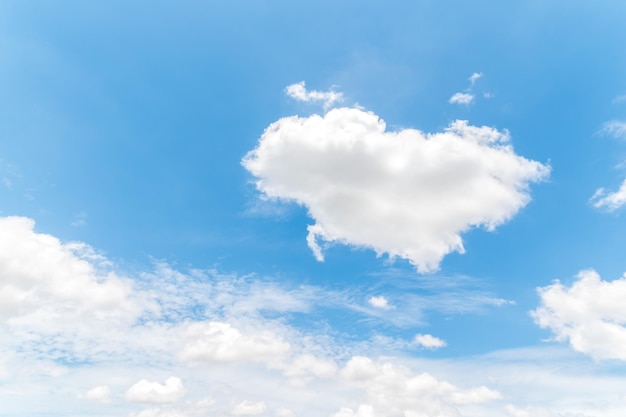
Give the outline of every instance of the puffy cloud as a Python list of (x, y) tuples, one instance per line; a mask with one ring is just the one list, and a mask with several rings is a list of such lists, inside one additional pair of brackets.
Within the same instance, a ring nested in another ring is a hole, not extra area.
[(618, 138), (626, 138), (626, 122), (615, 120), (610, 120), (612, 121), (605, 122), (601, 128), (599, 133), (604, 134)]
[(538, 289), (542, 305), (531, 313), (539, 327), (550, 329), (558, 341), (568, 341), (573, 349), (599, 359), (615, 359), (626, 360), (626, 305), (624, 301), (626, 297), (626, 276), (613, 281), (603, 281), (597, 272), (590, 270), (586, 270), (579, 273), (576, 280), (569, 288), (557, 281), (551, 285)]
[(626, 180), (624, 180), (621, 185), (618, 191), (612, 192), (607, 193), (604, 188), (599, 188), (594, 194), (590, 200), (594, 207), (600, 209), (605, 209), (609, 211), (614, 211), (626, 204)]
[(111, 391), (110, 387), (106, 385), (98, 386), (91, 389), (85, 393), (85, 398), (91, 401), (102, 403), (108, 403), (111, 401), (110, 394), (111, 396)]
[(449, 103), (454, 104), (461, 104), (465, 105), (470, 104), (472, 103), (474, 99), (474, 95), (469, 93), (465, 93), (457, 92), (449, 99)]
[(427, 349), (436, 349), (447, 346), (447, 343), (443, 340), (439, 338), (433, 336), (429, 334), (417, 334), (414, 339), (414, 343), (419, 346), (423, 347)]
[(301, 354), (295, 358), (292, 362), (287, 365), (282, 366), (284, 375), (290, 378), (292, 384), (298, 386), (304, 386), (315, 377), (320, 378), (330, 378), (334, 377), (337, 371), (337, 365), (333, 360), (325, 358), (321, 358), (308, 354)]
[(143, 310), (138, 299), (133, 299), (130, 281), (110, 273), (99, 271), (97, 267), (102, 260), (88, 245), (80, 243), (62, 243), (52, 236), (34, 232), (34, 221), (21, 217), (0, 217), (0, 322), (36, 329), (43, 332), (50, 331), (55, 333), (64, 328), (75, 331), (79, 328), (83, 330), (110, 324), (132, 323)]
[(305, 82), (304, 81), (287, 86), (285, 90), (287, 95), (299, 101), (308, 102), (322, 102), (325, 109), (329, 108), (335, 103), (343, 100), (343, 94), (339, 92), (333, 91), (322, 92), (314, 90), (309, 91), (306, 89)]
[(367, 397), (367, 401), (359, 406), (355, 413), (352, 408), (344, 407), (334, 417), (346, 417), (350, 416), (367, 417), (396, 415), (415, 416), (454, 416), (459, 415), (458, 407), (471, 404), (480, 404), (501, 398), (500, 393), (482, 386), (465, 390), (444, 381), (439, 381), (428, 373), (414, 374), (407, 369), (390, 363), (376, 363), (367, 357), (353, 357), (341, 371), (343, 378), (348, 382), (365, 390)]
[(151, 382), (144, 379), (138, 382), (129, 388), (126, 393), (126, 399), (132, 402), (141, 403), (164, 404), (177, 402), (179, 400), (185, 395), (186, 390), (180, 378), (176, 377), (171, 377), (166, 380), (164, 385), (157, 382)]
[(185, 347), (180, 356), (183, 360), (205, 362), (221, 362), (274, 361), (283, 356), (290, 348), (289, 344), (276, 335), (270, 332), (261, 332), (245, 335), (228, 323), (216, 322), (209, 322), (205, 323), (193, 323), (187, 330), (187, 335), (189, 342)]
[(267, 405), (262, 401), (258, 402), (253, 402), (245, 400), (238, 404), (231, 410), (231, 414), (237, 416), (254, 416), (259, 415), (265, 413), (267, 409)]
[(368, 301), (368, 303), (372, 306), (376, 308), (384, 309), (388, 309), (391, 307), (390, 306), (387, 299), (383, 296), (372, 296)]
[(319, 241), (332, 242), (371, 248), (378, 253), (408, 259), (421, 273), (437, 269), (442, 258), (452, 251), (464, 252), (460, 234), (470, 228), (482, 226), (491, 231), (512, 217), (531, 200), (527, 189), (530, 183), (545, 179), (549, 173), (548, 167), (517, 155), (508, 143), (508, 134), (489, 127), (474, 127), (463, 121), (455, 121), (442, 133), (428, 134), (412, 129), (388, 132), (384, 121), (373, 113), (354, 108), (338, 108), (320, 116), (282, 118), (268, 127), (261, 137), (257, 147), (243, 158), (242, 165), (256, 177), (256, 187), (267, 197), (293, 201), (305, 206), (316, 223), (308, 227), (307, 241), (316, 258), (321, 261), (325, 258)]

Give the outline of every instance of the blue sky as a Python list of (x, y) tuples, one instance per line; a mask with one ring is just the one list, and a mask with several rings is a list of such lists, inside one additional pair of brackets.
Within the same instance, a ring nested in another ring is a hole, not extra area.
[(56, 2), (0, 1), (0, 416), (116, 416), (153, 417), (228, 416), (613, 417), (626, 413), (626, 336), (624, 215), (626, 200), (626, 63), (623, 18), (626, 8), (621, 2), (390, 2), (182, 2), (112, 1), (100, 4), (65, 0)]

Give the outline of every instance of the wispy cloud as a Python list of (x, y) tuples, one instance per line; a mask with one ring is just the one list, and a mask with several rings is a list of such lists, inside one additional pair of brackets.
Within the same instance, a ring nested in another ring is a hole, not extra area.
[[(472, 104), (475, 100), (477, 96), (473, 93), (473, 89), (477, 81), (483, 77), (483, 73), (479, 72), (475, 72), (468, 78), (469, 86), (462, 92), (458, 92), (452, 95), (449, 100), (449, 103), (453, 104), (466, 105)], [(487, 99), (492, 97), (491, 93), (486, 92), (481, 95)]]
[(602, 128), (597, 133), (610, 136), (620, 139), (626, 139), (626, 122), (621, 121), (617, 120), (612, 120), (603, 124)]
[(470, 84), (472, 86), (473, 86), (477, 80), (483, 77), (483, 73), (474, 72), (469, 78)]
[(299, 101), (306, 102), (322, 102), (324, 109), (328, 109), (334, 104), (343, 100), (343, 94), (332, 90), (327, 91), (307, 90), (304, 80), (300, 82), (290, 85), (286, 87), (285, 91), (287, 95)]
[(610, 212), (618, 209), (622, 207), (626, 202), (626, 180), (624, 180), (618, 190), (614, 192), (608, 192), (603, 188), (599, 188), (590, 199), (591, 204), (596, 208), (601, 209), (605, 209)]

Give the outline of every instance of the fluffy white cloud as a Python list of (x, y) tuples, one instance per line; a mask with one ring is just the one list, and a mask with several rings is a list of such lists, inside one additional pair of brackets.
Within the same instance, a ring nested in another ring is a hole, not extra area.
[(231, 414), (237, 416), (256, 416), (265, 413), (267, 409), (267, 405), (262, 401), (258, 402), (253, 402), (245, 400), (238, 404), (231, 410)]
[(469, 93), (465, 93), (457, 92), (449, 99), (449, 103), (454, 104), (462, 104), (466, 105), (472, 103), (474, 99), (474, 95)]
[(337, 371), (337, 365), (333, 360), (326, 358), (320, 358), (310, 354), (302, 354), (294, 358), (290, 364), (281, 366), (283, 369), (283, 374), (289, 378), (292, 385), (299, 386), (306, 386), (314, 377), (327, 379), (334, 377)]
[(427, 134), (411, 129), (387, 133), (385, 122), (373, 113), (354, 108), (337, 108), (321, 116), (283, 118), (269, 126), (263, 134), (257, 147), (245, 156), (241, 163), (256, 177), (257, 188), (267, 197), (294, 201), (307, 207), (316, 224), (308, 226), (307, 242), (318, 260), (323, 261), (321, 241), (334, 242), (371, 248), (378, 253), (407, 259), (422, 272), (435, 270), (444, 256), (453, 251), (464, 252), (461, 233), (472, 227), (483, 226), (490, 231), (510, 219), (530, 200), (528, 184), (545, 179), (549, 173), (548, 167), (517, 155), (508, 143), (508, 134), (489, 127), (470, 126), (466, 121), (454, 121), (443, 133)]
[(34, 232), (34, 223), (31, 219), (20, 217), (0, 217), (0, 323), (57, 333), (63, 329), (74, 331), (100, 327), (104, 325), (130, 323), (136, 319), (143, 309), (138, 300), (132, 298), (131, 282), (112, 273), (98, 271), (98, 264), (104, 260), (85, 244), (77, 243), (62, 243), (52, 236)]
[(343, 94), (339, 92), (333, 91), (322, 92), (314, 90), (309, 91), (306, 89), (305, 82), (304, 81), (287, 86), (285, 90), (287, 95), (299, 101), (308, 102), (322, 102), (325, 109), (329, 108), (334, 104), (343, 100)]
[(85, 398), (91, 401), (102, 403), (107, 403), (111, 402), (111, 391), (110, 387), (106, 385), (98, 386), (91, 389), (85, 393)]
[(607, 193), (604, 188), (599, 188), (594, 194), (590, 200), (594, 207), (601, 209), (605, 209), (609, 211), (614, 211), (626, 204), (626, 180), (624, 180), (621, 185), (618, 191), (614, 192)]
[(279, 359), (290, 349), (290, 345), (275, 334), (266, 331), (245, 335), (228, 323), (216, 322), (208, 322), (206, 323), (195, 323), (189, 326), (186, 333), (189, 342), (180, 355), (181, 359), (189, 361), (208, 362), (220, 362), (273, 361)]
[(126, 399), (132, 402), (141, 403), (164, 404), (177, 402), (185, 395), (186, 391), (181, 379), (177, 377), (171, 377), (166, 380), (165, 384), (161, 384), (157, 382), (151, 382), (144, 379), (138, 382), (129, 388), (126, 393)]
[(444, 381), (439, 381), (428, 373), (414, 374), (405, 368), (385, 362), (377, 363), (366, 357), (353, 357), (341, 371), (343, 378), (348, 382), (363, 389), (367, 396), (367, 401), (359, 406), (355, 413), (352, 408), (344, 407), (334, 417), (346, 417), (350, 416), (367, 417), (396, 415), (415, 416), (455, 416), (459, 414), (459, 406), (471, 404), (480, 404), (501, 398), (500, 393), (483, 386), (464, 390)]
[(372, 306), (376, 308), (384, 309), (388, 309), (391, 307), (390, 306), (387, 299), (383, 296), (372, 296), (368, 301), (368, 303)]
[(599, 359), (615, 359), (626, 360), (626, 296), (626, 276), (613, 281), (603, 281), (597, 272), (590, 270), (586, 270), (579, 273), (575, 282), (569, 288), (557, 281), (552, 285), (538, 289), (542, 305), (531, 313), (539, 327), (550, 329), (558, 341), (568, 341), (573, 349)]
[(427, 349), (436, 349), (447, 346), (447, 343), (443, 340), (433, 336), (429, 334), (417, 334), (414, 339), (414, 343), (419, 346), (423, 347)]

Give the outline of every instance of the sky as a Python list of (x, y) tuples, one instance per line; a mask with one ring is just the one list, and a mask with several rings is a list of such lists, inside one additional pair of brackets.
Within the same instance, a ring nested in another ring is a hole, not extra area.
[(192, 417), (259, 416), (278, 417), (618, 417), (626, 414), (626, 219), (626, 35), (624, 2), (542, 1), (309, 1), (151, 2), (5, 1), (0, 6), (0, 417)]

